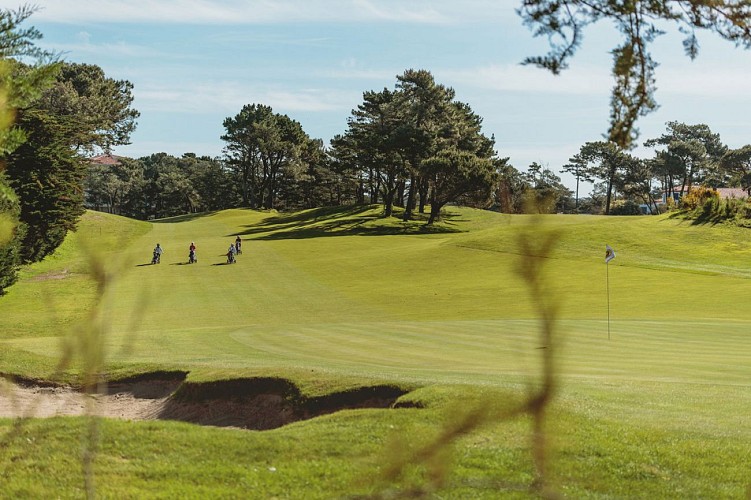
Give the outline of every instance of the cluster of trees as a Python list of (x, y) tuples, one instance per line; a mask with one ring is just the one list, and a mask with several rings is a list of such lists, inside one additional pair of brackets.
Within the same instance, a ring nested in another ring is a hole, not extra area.
[(660, 136), (643, 142), (645, 146), (655, 148), (655, 156), (645, 159), (637, 158), (611, 141), (598, 141), (585, 143), (578, 153), (572, 157), (562, 171), (571, 173), (577, 179), (577, 188), (580, 181), (597, 182), (595, 191), (604, 194), (603, 211), (610, 214), (615, 193), (619, 193), (624, 200), (638, 201), (650, 207), (653, 213), (660, 212), (654, 200), (661, 198), (663, 193), (677, 192), (681, 197), (694, 187), (705, 186), (714, 188), (727, 187), (741, 187), (751, 194), (751, 144), (732, 150), (722, 143), (720, 136), (704, 124), (689, 125), (678, 122), (667, 122), (666, 132)]
[(238, 192), (231, 176), (222, 161), (208, 157), (199, 157), (189, 152), (179, 158), (163, 153), (159, 153), (137, 159), (113, 157), (113, 161), (105, 163), (94, 162), (89, 166), (86, 182), (86, 206), (95, 210), (108, 212), (138, 219), (150, 219), (168, 217), (188, 213), (218, 210), (239, 206)]
[(333, 139), (327, 151), (320, 140), (311, 139), (297, 122), (284, 115), (274, 113), (270, 107), (259, 104), (246, 105), (236, 116), (224, 120), (225, 161), (227, 170), (234, 174), (242, 205), (254, 208), (290, 208), (352, 203), (384, 203), (386, 216), (391, 216), (394, 206), (404, 207), (404, 220), (410, 219), (416, 209), (423, 213), (427, 206), (432, 207), (428, 224), (434, 223), (445, 203), (456, 201), (486, 205), (492, 201), (491, 195), (500, 170), (506, 166), (507, 159), (498, 158), (493, 150), (494, 140), (481, 133), (481, 119), (467, 104), (454, 100), (455, 91), (435, 82), (430, 72), (423, 70), (408, 70), (399, 77), (394, 90), (368, 91), (349, 119), (347, 131)]
[[(272, 152), (269, 156), (276, 166), (266, 169), (236, 159), (230, 155), (218, 158), (186, 153), (179, 158), (162, 152), (135, 159), (116, 157), (106, 163), (92, 162), (86, 182), (86, 207), (144, 220), (185, 214), (241, 207), (288, 210), (347, 204), (354, 200), (346, 191), (341, 177), (329, 168), (330, 160), (323, 149), (321, 141), (307, 140), (295, 157), (284, 158), (280, 152)], [(289, 150), (287, 145), (280, 147)]]
[(107, 78), (99, 66), (60, 62), (56, 55), (40, 49), (34, 43), (42, 36), (35, 28), (21, 29), (19, 25), (35, 11), (30, 7), (23, 7), (13, 11), (0, 9), (0, 61), (2, 65), (2, 89), (6, 97), (5, 106), (15, 112), (14, 124), (6, 124), (0, 137), (2, 158), (5, 168), (0, 178), (0, 210), (12, 219), (12, 238), (0, 246), (0, 293), (15, 280), (18, 265), (40, 260), (53, 251), (76, 224), (83, 211), (83, 184), (89, 165), (87, 158), (92, 152), (127, 143), (139, 113), (132, 108), (131, 82)]
[(395, 207), (401, 207), (404, 220), (430, 209), (428, 225), (438, 219), (442, 207), (451, 202), (488, 207), (510, 212), (522, 212), (531, 199), (543, 211), (561, 211), (571, 207), (571, 193), (552, 171), (534, 163), (526, 173), (519, 172), (494, 151), (494, 140), (481, 133), (482, 120), (467, 104), (456, 100), (452, 89), (436, 83), (431, 73), (425, 70), (408, 70), (396, 80), (395, 90), (370, 91), (363, 93), (363, 102), (352, 113), (345, 133), (334, 138), (327, 150), (321, 140), (309, 138), (299, 123), (263, 104), (245, 105), (238, 114), (224, 120), (225, 155), (220, 158), (199, 157), (189, 152), (180, 158), (161, 153), (137, 159), (122, 158), (114, 165), (92, 164), (86, 184), (87, 204), (92, 208), (144, 219), (241, 206), (262, 209), (295, 209), (361, 203), (383, 203), (385, 216), (391, 216)]
[[(699, 53), (698, 31), (707, 30), (743, 48), (751, 48), (751, 4), (746, 0), (586, 0), (523, 0), (518, 12), (524, 23), (533, 30), (533, 35), (547, 37), (551, 50), (544, 56), (528, 57), (524, 62), (558, 74), (565, 69), (583, 41), (586, 28), (600, 21), (610, 22), (623, 38), (611, 51), (613, 56), (610, 125), (605, 141), (587, 143), (563, 170), (574, 174), (577, 180), (576, 206), (579, 206), (578, 185), (579, 180), (597, 181), (593, 199), (604, 193), (603, 211), (610, 213), (613, 192), (617, 189), (627, 197), (643, 199), (648, 204), (653, 203), (649, 187), (653, 179), (658, 179), (663, 188), (674, 188), (677, 177), (681, 177), (680, 189), (688, 188), (693, 182), (703, 177), (709, 182), (733, 182), (732, 178), (714, 179), (704, 170), (712, 168), (689, 163), (677, 164), (682, 153), (665, 141), (666, 136), (675, 136), (691, 149), (697, 144), (688, 144), (704, 125), (684, 126), (691, 130), (679, 130), (668, 123), (669, 133), (647, 143), (666, 147), (652, 161), (640, 162), (628, 154), (638, 139), (637, 120), (658, 108), (655, 98), (657, 63), (652, 56), (649, 46), (673, 24), (684, 37), (683, 47), (687, 56), (693, 60)], [(727, 176), (742, 178), (749, 163), (745, 155), (751, 153), (751, 148), (741, 148), (720, 162)], [(706, 152), (711, 158), (715, 153), (711, 150)], [(686, 152), (690, 157), (698, 151)]]
[(494, 139), (486, 137), (481, 131), (482, 119), (465, 103), (454, 100), (455, 93), (452, 89), (436, 83), (430, 72), (423, 70), (408, 70), (399, 77), (394, 90), (371, 91), (363, 93), (363, 101), (349, 118), (347, 132), (332, 139), (331, 158), (337, 170), (357, 183), (356, 200), (362, 203), (366, 198), (373, 202), (382, 199), (386, 216), (390, 216), (395, 205), (404, 207), (404, 219), (409, 220), (417, 208), (422, 214), (429, 203), (431, 210), (428, 223), (433, 224), (445, 203), (456, 201), (472, 204), (488, 204), (499, 173), (507, 164), (508, 158), (498, 158), (494, 150)]
[(321, 140), (311, 138), (304, 131), (300, 123), (285, 115), (274, 113), (271, 107), (260, 104), (245, 105), (236, 116), (226, 118), (223, 123), (226, 133), (220, 137), (226, 142), (225, 157), (228, 170), (235, 175), (243, 206), (266, 209), (299, 207), (306, 208), (334, 203), (341, 203), (341, 197), (335, 193), (339, 178), (332, 170)]

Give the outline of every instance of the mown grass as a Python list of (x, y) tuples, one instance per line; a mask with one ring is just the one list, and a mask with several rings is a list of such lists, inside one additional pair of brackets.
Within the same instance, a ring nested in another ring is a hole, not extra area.
[[(108, 361), (113, 378), (156, 369), (185, 370), (192, 382), (268, 375), (290, 379), (307, 395), (318, 395), (367, 384), (394, 383), (416, 391), (404, 397), (427, 405), (427, 409), (349, 411), (262, 433), (206, 428), (170, 422), (104, 422), (96, 466), (97, 490), (103, 497), (177, 496), (327, 498), (379, 491), (373, 478), (389, 459), (387, 449), (415, 446), (435, 434), (457, 400), (492, 401), (501, 406), (518, 402), (537, 378), (539, 348), (534, 307), (517, 272), (519, 234), (530, 230), (529, 218), (453, 208), (438, 228), (426, 233), (419, 224), (381, 218), (377, 207), (280, 214), (235, 210), (146, 224), (90, 212), (78, 232), (50, 259), (31, 268), (0, 302), (0, 371), (42, 379), (56, 364), (61, 336), (82, 317), (94, 299), (93, 285), (86, 277), (82, 241), (91, 241), (121, 272), (108, 297)], [(575, 498), (741, 497), (751, 481), (747, 471), (751, 434), (744, 421), (751, 399), (748, 387), (751, 354), (749, 290), (751, 244), (745, 228), (701, 226), (666, 217), (548, 216), (544, 225), (561, 231), (561, 239), (549, 263), (551, 292), (561, 299), (559, 376), (563, 387), (549, 424), (555, 437), (553, 469), (556, 490)], [(533, 474), (525, 419), (487, 425), (458, 441), (450, 480), (441, 493), (451, 497), (527, 497)], [(21, 435), (10, 441), (0, 459), (0, 471), (15, 495), (79, 497), (83, 486), (76, 460), (81, 419), (34, 420), (23, 431), (39, 445), (29, 446)], [(619, 255), (609, 266), (611, 337), (608, 342), (604, 244), (609, 243)], [(224, 252), (237, 233), (244, 237), (244, 251), (236, 265), (224, 265)], [(156, 241), (166, 248), (161, 265), (147, 266)], [(190, 240), (198, 245), (199, 264), (186, 265)], [(404, 484), (418, 481), (420, 468), (414, 467)], [(389, 443), (394, 434), (403, 438), (398, 447)]]

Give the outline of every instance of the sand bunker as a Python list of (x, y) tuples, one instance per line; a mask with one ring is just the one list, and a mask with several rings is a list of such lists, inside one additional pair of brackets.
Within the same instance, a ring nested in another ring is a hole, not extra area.
[(298, 388), (288, 381), (274, 378), (253, 378), (195, 384), (185, 382), (186, 372), (148, 374), (125, 381), (109, 384), (103, 394), (88, 396), (68, 387), (41, 386), (29, 383), (14, 384), (6, 383), (0, 389), (0, 417), (9, 418), (29, 417), (40, 418), (59, 416), (77, 416), (91, 414), (103, 417), (133, 420), (175, 420), (205, 425), (261, 430), (274, 429), (290, 423), (346, 409), (363, 408), (385, 408), (398, 407), (396, 400), (407, 391), (391, 386), (371, 386), (314, 398), (301, 397)]

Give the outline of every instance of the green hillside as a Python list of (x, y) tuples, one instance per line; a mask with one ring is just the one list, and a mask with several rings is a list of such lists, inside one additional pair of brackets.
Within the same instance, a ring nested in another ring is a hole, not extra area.
[[(90, 211), (79, 228), (52, 257), (24, 271), (21, 280), (0, 300), (1, 372), (37, 379), (47, 378), (60, 358), (60, 342), (85, 316), (95, 297), (95, 286), (86, 273), (87, 252), (103, 256), (114, 277), (106, 299), (108, 377), (115, 379), (152, 371), (187, 372), (187, 383), (267, 377), (287, 380), (310, 398), (364, 386), (389, 385), (411, 392), (402, 398), (429, 407), (423, 410), (351, 410), (266, 432), (229, 431), (170, 422), (130, 424), (106, 422), (103, 440), (106, 484), (132, 484), (134, 497), (158, 480), (137, 471), (157, 466), (166, 473), (158, 482), (171, 493), (199, 496), (209, 485), (254, 482), (266, 496), (328, 498), (356, 490), (355, 480), (366, 466), (351, 461), (379, 457), (395, 424), (416, 439), (432, 434), (457, 396), (515, 401), (538, 376), (540, 349), (535, 308), (518, 273), (521, 233), (535, 239), (551, 231), (559, 235), (545, 285), (560, 304), (557, 336), (561, 341), (559, 372), (562, 388), (551, 425), (556, 431), (557, 488), (573, 497), (672, 496), (741, 496), (750, 480), (745, 473), (751, 434), (744, 422), (749, 402), (751, 298), (751, 240), (747, 229), (694, 224), (671, 217), (512, 216), (467, 209), (451, 209), (436, 229), (381, 218), (378, 206), (282, 214), (235, 210), (144, 223)], [(459, 445), (456, 467), (447, 491), (455, 495), (495, 498), (499, 488), (514, 497), (532, 474), (523, 420), (479, 429)], [(244, 467), (229, 473), (211, 451), (204, 460), (215, 475), (184, 483), (196, 464), (183, 468), (179, 457), (214, 439)], [(171, 452), (126, 466), (112, 462), (118, 453), (140, 454), (154, 438)], [(32, 422), (31, 427), (63, 441), (80, 424), (57, 420)], [(250, 465), (273, 460), (289, 466), (281, 486)], [(224, 255), (237, 234), (244, 240), (237, 264), (227, 265)], [(165, 249), (161, 265), (150, 265), (151, 250), (158, 241)], [(127, 429), (132, 442), (116, 445), (107, 439)], [(198, 245), (198, 264), (187, 264), (190, 241)], [(616, 249), (617, 258), (605, 267), (605, 243)], [(259, 449), (246, 456), (236, 450), (252, 445)], [(243, 496), (228, 485), (227, 496)], [(75, 369), (70, 369), (65, 380), (75, 381)]]

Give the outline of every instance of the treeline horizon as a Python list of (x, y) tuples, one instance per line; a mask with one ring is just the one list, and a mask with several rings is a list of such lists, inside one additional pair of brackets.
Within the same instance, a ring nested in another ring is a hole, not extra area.
[[(117, 164), (90, 164), (86, 184), (86, 207), (143, 220), (231, 208), (277, 209), (281, 211), (354, 204), (383, 204), (385, 217), (391, 215), (391, 207), (407, 208), (410, 201), (410, 186), (417, 185), (410, 207), (422, 213), (430, 204), (431, 182), (424, 183), (421, 190), (419, 181), (408, 176), (409, 171), (395, 172), (378, 164), (357, 164), (352, 149), (346, 150), (347, 135), (337, 135), (327, 149), (322, 141), (304, 136), (304, 154), (293, 161), (281, 163), (273, 178), (263, 175), (263, 162), (256, 172), (242, 167), (229, 155), (214, 157), (185, 153), (179, 157), (162, 152), (136, 158), (116, 156)], [(708, 126), (668, 122), (665, 135), (647, 140), (644, 144), (656, 148), (654, 158), (640, 159), (606, 141), (586, 142), (558, 173), (571, 173), (578, 183), (575, 191), (565, 186), (553, 170), (532, 162), (523, 173), (508, 163), (508, 158), (493, 157), (492, 170), (483, 192), (457, 196), (449, 202), (507, 213), (526, 213), (531, 205), (540, 213), (575, 213), (624, 215), (657, 214), (667, 209), (657, 203), (664, 193), (678, 193), (681, 197), (694, 187), (739, 187), (748, 193), (751, 188), (751, 145), (731, 150)], [(248, 104), (242, 110), (260, 110), (267, 115), (292, 123), (304, 134), (299, 124), (285, 115), (275, 115), (269, 106)], [(579, 182), (592, 182), (593, 189), (588, 196), (578, 197)]]
[[(5, 169), (0, 174), (0, 230), (7, 221), (11, 240), (0, 242), (0, 293), (14, 281), (19, 265), (38, 261), (53, 252), (75, 226), (87, 206), (140, 219), (148, 219), (236, 207), (289, 210), (336, 205), (381, 203), (387, 218), (400, 206), (399, 216), (408, 221), (417, 213), (429, 213), (427, 225), (439, 220), (442, 207), (451, 203), (516, 214), (528, 211), (621, 214), (659, 213), (655, 197), (678, 188), (682, 194), (693, 186), (741, 187), (751, 194), (751, 144), (731, 150), (707, 126), (668, 122), (666, 133), (643, 144), (656, 150), (653, 158), (641, 159), (629, 154), (637, 135), (629, 131), (629, 141), (595, 141), (584, 144), (557, 173), (569, 172), (576, 178), (577, 190), (569, 190), (552, 169), (533, 163), (522, 173), (495, 149), (495, 137), (482, 133), (482, 118), (456, 96), (454, 89), (436, 82), (428, 69), (406, 69), (390, 89), (363, 91), (362, 102), (353, 109), (344, 130), (327, 144), (308, 135), (299, 122), (261, 103), (246, 104), (236, 115), (224, 119), (224, 156), (215, 159), (186, 152), (180, 159), (162, 152), (110, 166), (91, 165), (90, 157), (128, 143), (140, 113), (133, 108), (132, 82), (109, 78), (97, 65), (60, 61), (61, 55), (40, 49), (34, 42), (43, 36), (34, 28), (21, 29), (20, 25), (36, 11), (34, 6), (0, 11), (0, 20), (8, 27), (0, 36), (2, 97), (7, 101), (0, 125), (0, 147)], [(584, 180), (595, 184), (590, 196), (580, 199), (577, 186)]]

